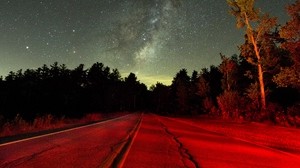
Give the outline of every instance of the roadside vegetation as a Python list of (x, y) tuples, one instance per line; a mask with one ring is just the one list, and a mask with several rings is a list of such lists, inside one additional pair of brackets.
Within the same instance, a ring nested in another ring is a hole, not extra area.
[(54, 128), (69, 124), (70, 121), (81, 121), (87, 114), (97, 112), (102, 115), (117, 112), (151, 111), (163, 115), (191, 115), (206, 114), (220, 118), (236, 120), (259, 121), (267, 121), (286, 126), (300, 127), (300, 19), (300, 0), (286, 7), (290, 19), (285, 25), (279, 26), (276, 19), (254, 8), (255, 0), (228, 0), (228, 4), (231, 10), (231, 14), (237, 19), (237, 27), (245, 31), (245, 42), (239, 46), (240, 53), (229, 57), (220, 53), (221, 62), (218, 66), (213, 65), (208, 68), (204, 68), (199, 71), (193, 71), (190, 77), (186, 69), (181, 69), (175, 76), (170, 86), (159, 83), (147, 89), (146, 85), (140, 82), (135, 74), (131, 73), (123, 79), (117, 69), (111, 69), (103, 64), (98, 62), (87, 68), (82, 64), (73, 69), (69, 69), (64, 65), (56, 62), (49, 66), (45, 65), (36, 69), (20, 70), (16, 72), (11, 72), (5, 77), (0, 77), (0, 117), (1, 135), (8, 135), (25, 132), (29, 130)]
[(12, 120), (4, 122), (3, 121), (1, 122), (0, 137), (12, 136), (20, 134), (23, 134), (39, 132), (43, 131), (50, 130), (73, 127), (74, 126), (87, 124), (104, 120), (128, 114), (125, 112), (121, 112), (123, 113), (114, 113), (103, 115), (100, 113), (93, 113), (87, 114), (83, 117), (79, 119), (71, 118), (67, 118), (63, 117), (59, 118), (52, 116), (54, 115), (48, 114), (49, 115), (35, 117), (33, 121), (31, 122), (27, 120), (24, 120), (19, 114)]

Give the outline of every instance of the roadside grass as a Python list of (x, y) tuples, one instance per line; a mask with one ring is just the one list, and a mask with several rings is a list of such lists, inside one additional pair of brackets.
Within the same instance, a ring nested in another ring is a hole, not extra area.
[(42, 131), (42, 130), (58, 128), (66, 125), (66, 122), (63, 118), (59, 119), (54, 118), (52, 115), (47, 115), (35, 118), (33, 122), (28, 122), (23, 119), (20, 115), (18, 115), (11, 121), (6, 121), (6, 122), (2, 124), (0, 131), (0, 137), (10, 136), (20, 134), (32, 132), (37, 131)]
[(67, 127), (74, 125), (78, 125), (83, 124), (100, 121), (109, 118), (120, 116), (126, 114), (124, 113), (115, 113), (108, 115), (104, 115), (100, 113), (92, 113), (85, 115), (83, 118), (79, 119), (71, 119), (63, 117), (59, 118), (57, 118), (49, 114), (43, 116), (37, 117), (32, 121), (34, 122), (28, 122), (23, 119), (20, 115), (18, 115), (11, 121), (1, 122), (0, 120), (0, 138), (3, 137), (11, 136), (36, 132), (48, 130), (57, 129)]

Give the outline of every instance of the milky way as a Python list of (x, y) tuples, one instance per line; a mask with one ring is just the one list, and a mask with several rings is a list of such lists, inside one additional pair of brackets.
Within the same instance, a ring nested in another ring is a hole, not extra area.
[[(82, 63), (89, 67), (96, 62), (101, 62), (112, 68), (118, 68), (124, 77), (130, 72), (136, 73), (139, 79), (148, 85), (154, 84), (158, 81), (170, 84), (173, 76), (182, 68), (187, 68), (189, 72), (220, 63), (219, 52), (230, 56), (238, 52), (237, 46), (243, 42), (243, 31), (235, 29), (235, 18), (229, 15), (226, 0), (93, 0), (1, 0), (0, 5), (0, 75), (6, 76), (9, 71), (15, 71), (19, 69), (36, 68), (45, 64), (49, 65), (57, 61), (61, 64), (65, 64), (70, 68), (74, 68)], [(258, 0), (257, 5), (270, 14), (278, 17), (282, 24), (288, 19), (284, 10), (285, 5), (294, 2), (294, 0), (274, 0), (271, 5), (266, 1)]]
[(175, 31), (176, 32), (181, 31), (183, 23), (185, 19), (185, 15), (180, 15), (179, 11), (180, 3), (179, 1), (170, 0), (160, 1), (162, 0), (150, 1), (135, 1), (127, 2), (126, 12), (120, 19), (117, 27), (113, 28), (112, 32), (109, 36), (113, 35), (113, 40), (108, 38), (112, 43), (109, 48), (104, 51), (106, 51), (104, 57), (112, 57), (111, 60), (119, 63), (118, 68), (129, 70), (139, 73), (150, 66), (152, 67), (160, 61), (160, 57), (159, 56), (161, 51), (170, 40), (175, 40), (171, 38)]

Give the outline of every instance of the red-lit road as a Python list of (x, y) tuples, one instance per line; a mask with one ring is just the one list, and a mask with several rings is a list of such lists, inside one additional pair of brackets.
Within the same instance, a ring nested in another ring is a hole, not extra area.
[(41, 168), (70, 167), (74, 167), (78, 168), (83, 167), (107, 167), (111, 164), (111, 160), (114, 159), (114, 156), (118, 151), (122, 144), (127, 141), (129, 135), (133, 130), (137, 124), (140, 118), (140, 114), (133, 114), (106, 121), (85, 127), (67, 131), (51, 135), (34, 138), (33, 139), (9, 144), (0, 145), (0, 167), (32, 167)]
[(175, 119), (148, 114), (141, 115), (137, 114), (132, 114), (90, 126), (47, 136), (0, 146), (0, 167), (126, 167), (130, 168), (151, 167), (155, 168), (160, 167), (248, 167), (299, 167), (300, 163), (300, 157), (295, 155), (247, 142), (204, 130), (193, 122), (187, 122), (187, 120)]
[(280, 168), (284, 167), (295, 168), (300, 168), (300, 157), (298, 156), (262, 146), (257, 145), (247, 142), (229, 137), (202, 129), (192, 122), (187, 122), (180, 119), (175, 119), (153, 115), (144, 115), (141, 126), (133, 142), (122, 167), (128, 168), (137, 167), (154, 167), (209, 167), (207, 168), (216, 167), (231, 167), (247, 167), (251, 168), (256, 167), (276, 167)]

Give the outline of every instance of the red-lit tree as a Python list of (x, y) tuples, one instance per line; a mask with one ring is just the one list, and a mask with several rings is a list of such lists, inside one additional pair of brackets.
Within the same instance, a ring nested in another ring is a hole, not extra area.
[(271, 18), (267, 15), (260, 16), (262, 15), (258, 10), (254, 8), (254, 4), (255, 0), (227, 0), (228, 5), (231, 7), (230, 13), (235, 16), (237, 20), (237, 27), (242, 28), (246, 27), (246, 40), (245, 44), (240, 47), (241, 52), (242, 56), (246, 57), (246, 60), (257, 67), (258, 79), (260, 91), (260, 96), (261, 110), (265, 112), (266, 106), (266, 97), (264, 79), (264, 56), (263, 52), (265, 52), (268, 48), (268, 41), (266, 37), (272, 29), (276, 24), (276, 18)]
[(293, 64), (291, 67), (287, 67), (283, 68), (279, 74), (275, 76), (274, 80), (279, 86), (284, 87), (290, 86), (296, 88), (300, 89), (300, 30), (300, 0), (297, 0), (295, 4), (289, 5), (287, 8), (287, 12), (290, 16), (291, 18), (281, 29), (279, 33), (280, 33), (280, 37), (283, 38), (284, 42), (282, 43), (281, 47), (285, 49), (290, 53)]

